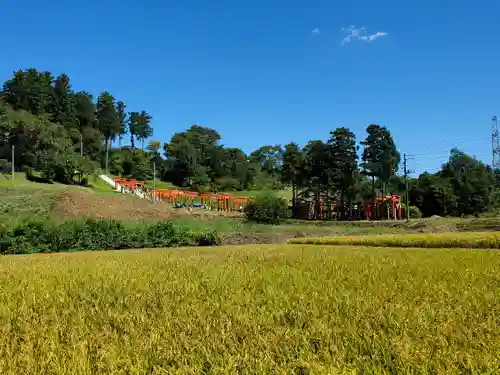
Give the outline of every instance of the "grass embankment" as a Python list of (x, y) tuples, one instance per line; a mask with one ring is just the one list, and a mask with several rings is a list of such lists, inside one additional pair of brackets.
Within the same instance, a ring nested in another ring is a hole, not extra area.
[(345, 236), (426, 232), (448, 232), (500, 230), (500, 218), (443, 219), (426, 219), (407, 221), (355, 222), (322, 222), (288, 221), (278, 226), (263, 225), (248, 223), (237, 213), (223, 213), (198, 209), (188, 210), (184, 208), (174, 209), (171, 204), (165, 203), (152, 204), (137, 197), (116, 193), (101, 180), (90, 181), (92, 187), (67, 186), (59, 184), (42, 184), (27, 181), (23, 173), (17, 173), (14, 182), (0, 177), (0, 229), (16, 227), (27, 221), (36, 221), (58, 222), (68, 220), (79, 220), (83, 218), (122, 220), (126, 226), (140, 225), (152, 221), (176, 220), (189, 227), (215, 230), (224, 238), (223, 243), (230, 244), (269, 243), (283, 243), (295, 237), (320, 236)]
[(22, 373), (67, 374), (203, 374), (255, 374), (420, 374), (495, 373), (500, 365), (500, 253), (483, 251), (406, 249), (335, 248), (326, 246), (283, 245), (152, 251), (128, 251), (0, 257), (0, 373), (5, 375)]
[(289, 240), (289, 243), (294, 244), (336, 245), (365, 246), (388, 247), (438, 248), (487, 248), (496, 249), (500, 248), (500, 232), (464, 232), (458, 233), (431, 233), (384, 235), (351, 236), (335, 237), (297, 238)]

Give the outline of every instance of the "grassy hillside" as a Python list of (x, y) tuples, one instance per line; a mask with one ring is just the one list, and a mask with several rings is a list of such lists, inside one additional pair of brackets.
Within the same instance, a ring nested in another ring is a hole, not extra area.
[(500, 364), (500, 325), (498, 319), (500, 312), (500, 253), (483, 251), (393, 249), (294, 245), (290, 246), (262, 246), (96, 253), (85, 253), (0, 257), (0, 316), (2, 334), (0, 338), (0, 373), (90, 374), (163, 373), (195, 374), (210, 373), (308, 374), (415, 373), (423, 374), (494, 373)]
[(258, 225), (246, 222), (239, 213), (212, 212), (201, 209), (188, 210), (184, 208), (174, 209), (171, 204), (163, 203), (152, 204), (135, 196), (116, 193), (112, 188), (99, 179), (90, 181), (92, 188), (56, 184), (43, 184), (26, 181), (24, 173), (16, 174), (14, 182), (0, 177), (0, 226), (12, 226), (26, 220), (63, 220), (83, 217), (140, 221), (175, 219), (195, 228), (215, 229), (223, 235), (225, 244), (266, 243), (283, 243), (294, 237), (353, 235), (399, 233), (477, 231), (500, 230), (500, 219), (496, 217), (488, 218), (456, 219), (427, 219), (406, 221), (358, 222), (321, 222), (289, 221), (279, 226)]

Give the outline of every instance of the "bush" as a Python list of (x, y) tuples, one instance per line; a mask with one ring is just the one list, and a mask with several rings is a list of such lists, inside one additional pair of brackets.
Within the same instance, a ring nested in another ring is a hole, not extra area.
[(260, 223), (273, 224), (278, 224), (285, 218), (289, 216), (288, 205), (285, 199), (274, 195), (261, 195), (251, 200), (248, 205), (245, 206), (244, 212), (245, 216), (248, 220)]
[(422, 218), (422, 214), (420, 210), (417, 206), (410, 206), (409, 209), (410, 218), (419, 219), (417, 218)]
[(11, 173), (12, 169), (12, 165), (9, 161), (4, 159), (0, 159), (0, 173)]
[(31, 182), (52, 184), (52, 182), (48, 179), (41, 177), (36, 174), (35, 173), (31, 167), (27, 167), (25, 170), (25, 175), (27, 180)]
[(176, 225), (170, 221), (164, 221), (146, 224), (142, 226), (131, 226), (117, 220), (100, 220), (89, 219), (83, 220), (67, 221), (57, 225), (38, 222), (28, 222), (0, 234), (0, 253), (7, 254), (21, 254), (43, 252), (58, 252), (88, 250), (105, 250), (135, 248), (153, 248), (187, 246), (202, 246), (217, 245), (220, 241), (217, 233), (213, 231), (195, 231)]

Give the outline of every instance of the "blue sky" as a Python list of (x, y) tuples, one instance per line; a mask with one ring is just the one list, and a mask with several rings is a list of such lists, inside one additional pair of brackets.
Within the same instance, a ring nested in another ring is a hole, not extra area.
[[(492, 115), (500, 114), (500, 51), (498, 47), (500, 0), (451, 0), (408, 2), (399, 1), (257, 0), (168, 1), (92, 0), (73, 2), (64, 1), (4, 0), (0, 3), (2, 42), (0, 61), (0, 80), (4, 81), (18, 68), (34, 67), (57, 74), (64, 72), (70, 76), (75, 90), (85, 89), (96, 95), (105, 89), (127, 104), (129, 110), (145, 110), (153, 116), (154, 140), (168, 141), (173, 133), (197, 124), (214, 128), (222, 134), (224, 144), (249, 152), (265, 144), (285, 144), (293, 140), (303, 146), (309, 139), (327, 139), (329, 131), (340, 125), (349, 127), (361, 141), (368, 123), (386, 125), (391, 131), (400, 150), (419, 155), (409, 164), (414, 171), (435, 170), (446, 158), (453, 145), (489, 163), (491, 159), (490, 132)], [(350, 34), (350, 42), (341, 43)]]

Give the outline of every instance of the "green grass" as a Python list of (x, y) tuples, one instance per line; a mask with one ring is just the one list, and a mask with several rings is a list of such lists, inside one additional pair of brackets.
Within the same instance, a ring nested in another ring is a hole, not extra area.
[(395, 249), (290, 245), (144, 251), (128, 251), (1, 257), (0, 265), (0, 374), (6, 374), (317, 374), (495, 374), (500, 366), (500, 253), (487, 251)]
[[(166, 190), (175, 189), (177, 188), (170, 183), (168, 182), (158, 181), (159, 180), (155, 181), (155, 185), (156, 189), (164, 189)], [(148, 188), (153, 188), (153, 181), (147, 181), (145, 185)]]
[(14, 175), (14, 179), (12, 179), (12, 174), (4, 174), (0, 173), (0, 187), (24, 186), (33, 184), (33, 183), (27, 180), (24, 172), (15, 172)]
[(242, 191), (230, 191), (226, 193), (231, 194), (237, 196), (241, 196), (250, 197), (262, 194), (276, 194), (291, 201), (292, 197), (292, 193), (291, 190), (246, 190)]

